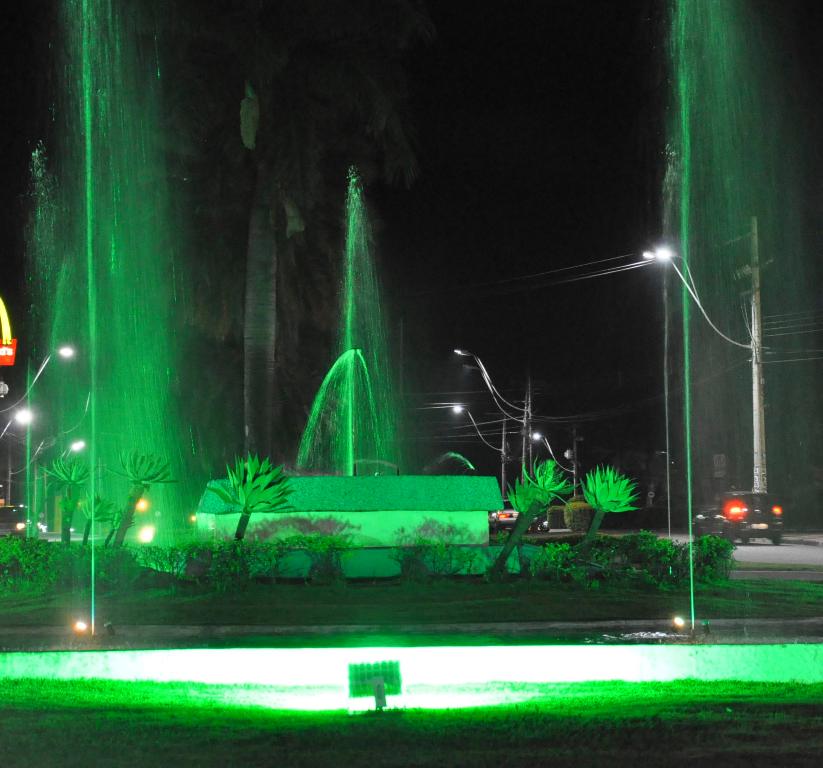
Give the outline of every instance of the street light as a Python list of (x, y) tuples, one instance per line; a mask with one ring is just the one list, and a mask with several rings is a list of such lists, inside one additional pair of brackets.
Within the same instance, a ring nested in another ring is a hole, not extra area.
[(472, 424), (478, 436), (484, 444), (496, 452), (500, 453), (501, 459), (501, 495), (505, 498), (506, 490), (506, 462), (505, 419), (503, 423), (503, 434), (501, 447), (498, 448), (490, 443), (481, 432), (477, 423), (469, 410), (461, 404), (455, 404), (450, 408), (454, 414), (460, 414), (465, 412)]
[[(8, 407), (0, 409), (0, 413), (5, 413), (12, 410), (25, 400), (27, 399), (35, 384), (42, 374), (52, 358), (53, 353), (49, 353), (42, 362), (28, 385), (26, 390), (22, 396)], [(67, 360), (72, 359), (76, 353), (74, 347), (67, 345), (62, 345), (55, 351), (62, 359)]]
[[(526, 460), (527, 437), (531, 432), (532, 409), (531, 404), (531, 381), (528, 382), (525, 404), (523, 408), (512, 403), (503, 396), (494, 384), (482, 360), (475, 354), (467, 350), (457, 348), (453, 351), (457, 356), (470, 357), (476, 362), (482, 378), (490, 394), (495, 405), (504, 417), (501, 455), (505, 466), (506, 419), (512, 419), (522, 425), (522, 471), (525, 472)], [(505, 481), (505, 471), (501, 475), (501, 483)], [(528, 443), (529, 451), (532, 444)]]

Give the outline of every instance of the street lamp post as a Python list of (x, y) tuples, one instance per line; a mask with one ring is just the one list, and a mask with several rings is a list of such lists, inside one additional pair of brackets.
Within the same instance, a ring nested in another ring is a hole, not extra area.
[[(529, 378), (524, 404), (522, 408), (508, 401), (495, 386), (485, 366), (480, 358), (472, 352), (461, 349), (454, 349), (454, 353), (459, 356), (470, 357), (476, 362), (484, 383), (490, 394), (495, 405), (504, 419), (504, 442), (501, 451), (501, 462), (504, 468), (508, 458), (505, 448), (505, 442), (506, 420), (510, 419), (520, 424), (522, 441), (521, 472), (526, 473), (526, 455), (528, 450), (531, 461), (531, 444), (529, 440), (532, 429), (531, 382)], [(504, 469), (501, 473), (501, 482), (505, 484), (505, 472)]]
[(501, 447), (498, 448), (490, 443), (481, 432), (477, 423), (470, 411), (466, 407), (461, 404), (453, 404), (452, 409), (453, 413), (460, 414), (465, 412), (473, 426), (478, 436), (484, 444), (491, 449), (499, 453), (501, 458), (501, 496), (506, 497), (506, 463), (507, 459), (506, 446), (506, 421), (504, 418), (503, 425)]

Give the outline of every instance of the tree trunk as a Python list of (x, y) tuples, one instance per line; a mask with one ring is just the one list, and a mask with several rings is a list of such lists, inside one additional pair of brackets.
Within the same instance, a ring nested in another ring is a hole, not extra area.
[(91, 530), (92, 522), (91, 518), (89, 518), (86, 523), (84, 529), (82, 544), (85, 547), (88, 543), (89, 538)]
[(61, 543), (66, 546), (70, 546), (71, 536), (71, 528), (74, 509), (74, 505), (70, 486), (65, 489), (65, 495), (60, 504), (62, 510)]
[(545, 506), (538, 502), (533, 502), (525, 513), (519, 513), (515, 526), (496, 559), (489, 572), (492, 577), (499, 578), (504, 574), (507, 561), (511, 553), (520, 542), (523, 536), (535, 518), (540, 514), (545, 511)]
[(240, 516), (234, 537), (236, 541), (240, 541), (244, 539), (245, 533), (251, 516), (249, 512), (243, 512)]
[(137, 484), (132, 488), (125, 507), (121, 521), (114, 538), (113, 547), (122, 546), (127, 532), (133, 523), (137, 504), (140, 499), (147, 490), (147, 486), (141, 484)]
[(579, 546), (579, 553), (582, 557), (588, 554), (594, 542), (596, 535), (605, 516), (605, 512), (599, 509), (596, 509), (588, 532)]
[(273, 185), (265, 162), (258, 162), (254, 194), (249, 221), (246, 264), (244, 318), (244, 426), (246, 451), (270, 457), (274, 415), (275, 355), (277, 320), (277, 245), (274, 225), (272, 221)]

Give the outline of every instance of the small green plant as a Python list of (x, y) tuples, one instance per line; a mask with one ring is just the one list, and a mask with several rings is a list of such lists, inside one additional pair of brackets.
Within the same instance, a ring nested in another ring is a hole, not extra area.
[[(707, 535), (695, 539), (693, 546), (695, 579), (706, 582), (722, 581), (728, 579), (734, 564), (733, 554), (734, 546), (728, 539), (712, 535)], [(685, 550), (688, 545), (684, 545)]]
[(490, 576), (498, 577), (503, 574), (510, 554), (520, 542), (525, 533), (536, 518), (545, 513), (552, 501), (563, 500), (572, 490), (572, 486), (557, 464), (552, 459), (534, 465), (532, 473), (524, 473), (523, 480), (516, 480), (513, 486), (509, 487), (509, 501), (518, 513), (518, 518), (510, 536), (506, 541), (489, 572)]
[(132, 485), (129, 495), (113, 540), (113, 546), (118, 547), (123, 545), (127, 531), (133, 524), (138, 503), (154, 484), (165, 484), (175, 482), (172, 478), (168, 461), (152, 454), (143, 454), (137, 451), (126, 453), (121, 453), (120, 460), (124, 476), (129, 479)]
[(588, 531), (591, 525), (594, 515), (594, 510), (583, 498), (575, 496), (569, 499), (562, 510), (563, 523), (566, 528), (575, 533)]
[[(109, 525), (110, 529), (104, 544), (108, 545), (115, 533), (120, 519), (120, 512), (115, 503), (105, 499), (99, 496), (95, 496), (94, 505), (94, 521), (100, 525)], [(86, 518), (84, 529), (82, 542), (83, 546), (87, 545), (90, 537), (92, 524), (92, 513), (88, 498), (84, 498), (80, 504), (80, 508)]]
[(52, 485), (57, 487), (62, 495), (60, 505), (62, 515), (61, 534), (61, 543), (66, 546), (70, 545), (73, 516), (78, 507), (80, 500), (77, 496), (89, 478), (89, 467), (80, 457), (72, 457), (67, 459), (57, 458), (44, 471), (51, 480)]
[(585, 570), (577, 563), (575, 550), (568, 543), (548, 543), (542, 547), (538, 553), (529, 560), (529, 575), (534, 578), (558, 582), (585, 582)]
[(238, 541), (243, 539), (252, 514), (281, 512), (292, 509), (287, 500), (292, 491), (288, 478), (284, 473), (282, 465), (274, 468), (268, 458), (261, 460), (255, 455), (249, 454), (245, 459), (237, 458), (234, 469), (227, 467), (228, 482), (226, 487), (216, 483), (209, 484), (209, 490), (220, 498), (228, 507), (223, 514), (241, 512), (234, 538)]
[(595, 511), (590, 528), (580, 546), (580, 554), (586, 554), (591, 550), (591, 546), (606, 513), (622, 513), (638, 509), (633, 505), (637, 498), (637, 485), (612, 467), (608, 466), (596, 468), (587, 474), (583, 483), (583, 492), (585, 500)]
[(345, 551), (351, 548), (351, 541), (349, 537), (335, 535), (325, 536), (316, 534), (303, 537), (302, 546), (309, 558), (311, 563), (308, 576), (311, 582), (317, 584), (333, 584), (342, 581), (344, 575), (342, 561)]

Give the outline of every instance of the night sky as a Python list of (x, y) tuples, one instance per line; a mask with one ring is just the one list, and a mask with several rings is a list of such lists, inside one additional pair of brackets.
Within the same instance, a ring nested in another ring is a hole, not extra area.
[[(608, 266), (632, 263), (660, 234), (660, 198), (665, 140), (664, 115), (668, 86), (665, 65), (665, 4), (652, 0), (467, 2), (429, 2), (436, 37), (410, 54), (411, 106), (421, 171), (411, 189), (374, 187), (365, 192), (375, 218), (380, 266), (386, 289), (394, 346), (412, 406), (464, 401), (480, 419), (492, 412), (477, 371), (464, 367), (451, 350), (464, 347), (482, 356), (497, 384), (511, 398), (522, 399), (527, 377), (533, 380), (536, 413), (561, 420), (542, 422), (542, 429), (566, 448), (572, 426), (578, 423), (591, 456), (610, 458), (629, 448), (648, 453), (662, 447), (662, 407), (660, 274), (652, 267), (560, 286), (548, 271), (625, 255)], [(28, 160), (40, 132), (48, 122), (47, 40), (41, 33), (51, 3), (40, 1), (14, 4), (3, 14), (2, 37), (5, 65), (3, 126), (0, 130), (1, 220), (4, 236), (2, 294), (24, 334), (22, 248)], [(822, 71), (813, 43), (823, 23), (819, 5), (799, 2), (775, 15), (795, 42), (798, 66), (807, 71), (809, 92), (819, 91)], [(486, 470), (494, 471), (497, 456), (471, 439), (456, 439), (455, 420), (444, 411), (421, 410), (416, 421), (415, 439), (436, 442), (420, 454), (459, 449)], [(487, 434), (496, 443), (499, 426), (492, 424)]]

